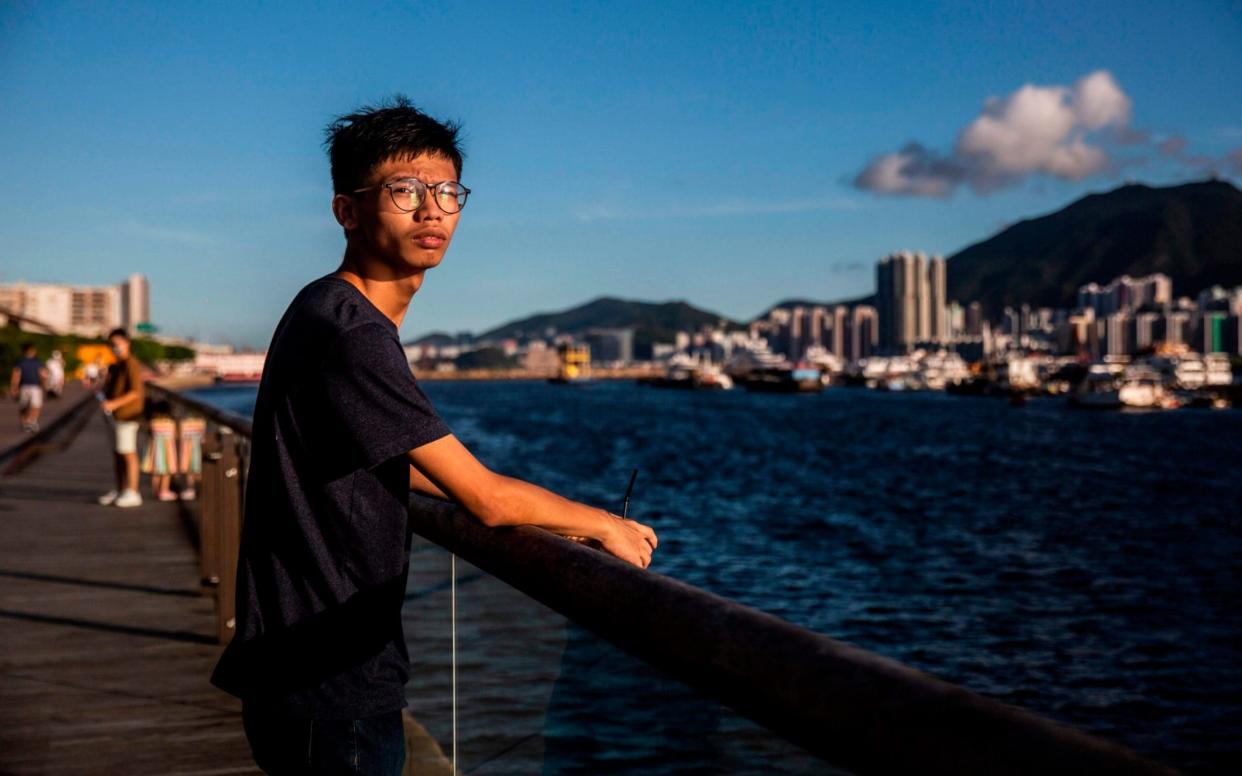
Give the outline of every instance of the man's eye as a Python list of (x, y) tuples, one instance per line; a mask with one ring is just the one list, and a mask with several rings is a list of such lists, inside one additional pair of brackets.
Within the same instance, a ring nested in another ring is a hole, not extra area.
[(391, 187), (393, 192), (399, 194), (408, 194), (412, 193), (413, 189), (411, 186), (405, 185), (395, 185)]

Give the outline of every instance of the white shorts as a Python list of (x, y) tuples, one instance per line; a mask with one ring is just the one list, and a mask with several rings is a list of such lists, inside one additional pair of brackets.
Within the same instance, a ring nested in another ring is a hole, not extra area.
[(39, 385), (20, 385), (19, 394), (19, 404), (23, 412), (28, 410), (39, 409), (43, 403), (43, 391)]
[(129, 454), (137, 452), (137, 438), (139, 426), (139, 421), (115, 421), (115, 452), (118, 454)]

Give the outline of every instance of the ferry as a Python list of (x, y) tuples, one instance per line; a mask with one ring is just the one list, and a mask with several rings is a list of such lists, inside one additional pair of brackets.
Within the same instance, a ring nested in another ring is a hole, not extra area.
[(708, 362), (701, 362), (678, 353), (670, 362), (665, 375), (639, 378), (637, 382), (651, 387), (696, 390), (728, 390), (733, 388), (734, 383), (731, 377), (723, 372), (719, 367)]
[(589, 384), (594, 381), (590, 371), (590, 349), (588, 345), (582, 344), (575, 345), (563, 344), (558, 347), (558, 353), (560, 360), (560, 365), (558, 374), (547, 379), (550, 383), (564, 385), (580, 385)]

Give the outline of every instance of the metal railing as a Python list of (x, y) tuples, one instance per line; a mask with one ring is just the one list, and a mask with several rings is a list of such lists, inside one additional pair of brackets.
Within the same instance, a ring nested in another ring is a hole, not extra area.
[[(413, 494), (409, 514), (413, 531), (713, 700), (717, 700), (828, 762), (857, 772), (1154, 774), (1173, 772), (1119, 746), (977, 694), (888, 659), (816, 633), (654, 572), (639, 569), (606, 554), (533, 527), (487, 528), (454, 504)], [(240, 516), (251, 429), (250, 420), (169, 390), (152, 386), (171, 402), (210, 421), (203, 463), (203, 495), (199, 531), (203, 577), (215, 590), (221, 644), (232, 636)]]

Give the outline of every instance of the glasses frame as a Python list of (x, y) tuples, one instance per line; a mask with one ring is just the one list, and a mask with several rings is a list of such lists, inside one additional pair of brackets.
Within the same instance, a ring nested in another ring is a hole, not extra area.
[[(356, 189), (352, 193), (357, 194), (376, 189), (387, 189), (393, 204), (400, 212), (407, 213), (415, 212), (422, 207), (429, 191), (437, 195), (430, 198), (442, 212), (449, 215), (459, 213), (463, 210), (471, 190), (458, 181), (450, 180), (441, 181), (434, 184), (428, 184), (416, 178), (410, 177), (362, 188)], [(418, 204), (407, 210), (397, 203), (393, 187), (398, 185), (411, 183), (418, 185), (412, 187), (417, 191), (421, 186), (422, 192), (418, 198)], [(441, 188), (449, 184), (460, 188), (462, 201), (456, 210), (451, 211), (444, 208), (438, 200), (438, 195), (442, 194)]]

